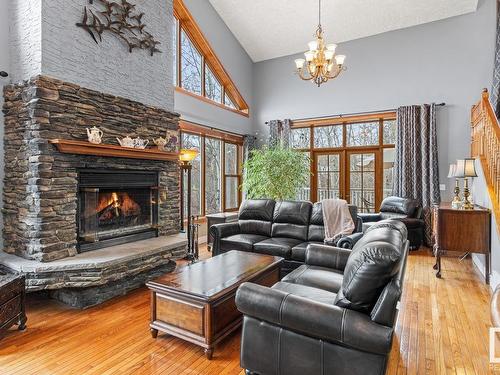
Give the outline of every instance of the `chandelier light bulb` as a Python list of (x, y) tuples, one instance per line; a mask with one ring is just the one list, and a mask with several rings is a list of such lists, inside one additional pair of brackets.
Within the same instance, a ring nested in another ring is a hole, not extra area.
[(333, 59), (334, 55), (334, 51), (328, 50), (324, 52), (325, 58), (325, 59), (329, 61)]
[(319, 45), (318, 41), (312, 41), (308, 43), (309, 49), (311, 51), (316, 51), (318, 48), (318, 43)]
[(328, 51), (333, 51), (334, 53), (337, 47), (337, 45), (335, 44), (328, 44), (326, 47)]
[(346, 57), (345, 55), (337, 55), (335, 58), (337, 65), (343, 65)]
[(305, 60), (300, 58), (301, 59), (297, 59), (295, 60), (296, 68), (298, 69), (302, 69), (304, 64)]
[(307, 51), (309, 52), (305, 52), (306, 61), (310, 62), (314, 59), (315, 55), (315, 53), (311, 51)]

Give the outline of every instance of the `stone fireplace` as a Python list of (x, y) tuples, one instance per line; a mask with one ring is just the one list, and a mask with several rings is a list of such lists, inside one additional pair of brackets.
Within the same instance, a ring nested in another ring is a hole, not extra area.
[[(77, 152), (62, 152), (53, 144), (52, 140), (87, 141), (86, 127), (96, 126), (104, 132), (103, 143), (117, 145), (116, 137), (130, 136), (151, 139), (164, 136), (167, 130), (178, 131), (178, 115), (159, 108), (84, 88), (77, 85), (44, 76), (39, 76), (21, 84), (6, 86), (4, 90), (5, 135), (4, 140), (5, 160), (4, 205), (3, 212), (4, 224), (3, 235), (5, 252), (0, 261), (26, 274), (28, 290), (56, 290), (55, 296), (78, 306), (89, 305), (70, 294), (76, 290), (88, 296), (88, 288), (95, 288), (91, 294), (99, 296), (101, 291), (108, 297), (111, 289), (121, 292), (157, 274), (171, 270), (176, 265), (172, 260), (185, 255), (186, 241), (178, 235), (180, 218), (179, 169), (177, 160), (157, 160), (132, 157), (84, 154)], [(91, 299), (90, 304), (107, 298)]]

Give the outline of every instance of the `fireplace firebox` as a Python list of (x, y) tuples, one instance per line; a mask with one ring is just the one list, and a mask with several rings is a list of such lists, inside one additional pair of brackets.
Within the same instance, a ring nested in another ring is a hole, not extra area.
[(98, 170), (86, 169), (79, 171), (78, 238), (78, 247), (80, 252), (94, 250), (101, 248), (158, 236), (157, 226), (158, 220), (158, 173), (148, 171)]

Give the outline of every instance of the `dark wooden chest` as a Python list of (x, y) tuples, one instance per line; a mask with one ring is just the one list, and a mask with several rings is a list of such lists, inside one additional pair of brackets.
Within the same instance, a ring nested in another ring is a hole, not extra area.
[(25, 300), (25, 280), (24, 276), (13, 273), (8, 269), (0, 265), (0, 338), (4, 336), (7, 330), (13, 325), (17, 324), (19, 330), (24, 330), (26, 327)]

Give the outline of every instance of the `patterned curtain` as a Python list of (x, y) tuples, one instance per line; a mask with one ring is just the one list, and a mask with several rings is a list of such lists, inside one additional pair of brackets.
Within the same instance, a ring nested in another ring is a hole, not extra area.
[(268, 145), (270, 147), (282, 146), (280, 147), (288, 148), (290, 144), (291, 134), (291, 128), (292, 122), (289, 118), (282, 121), (280, 120), (270, 120), (268, 124), (269, 128), (269, 132)]
[(279, 144), (280, 132), (280, 121), (278, 120), (270, 120), (268, 124), (269, 128), (269, 132), (268, 145), (270, 148), (275, 147)]
[(490, 95), (490, 100), (493, 107), (495, 111), (497, 118), (500, 118), (500, 2), (497, 0), (497, 20), (496, 43), (494, 59), (494, 65), (493, 80), (492, 87)]
[(425, 241), (428, 246), (432, 246), (431, 207), (440, 202), (438, 161), (435, 104), (429, 105), (399, 107), (397, 113), (397, 136), (393, 194), (401, 197), (417, 199), (422, 204), (425, 224)]

